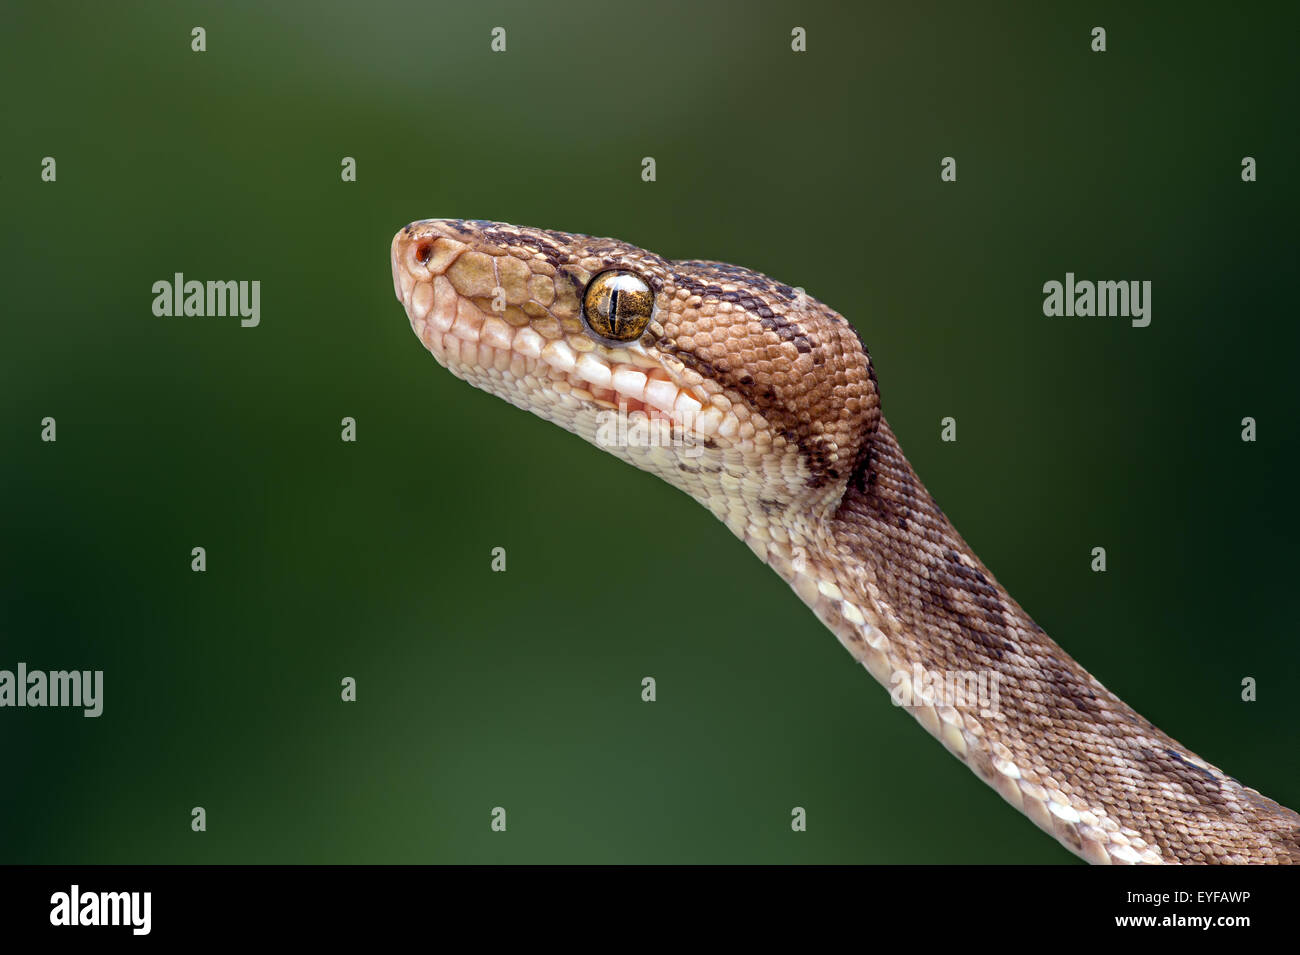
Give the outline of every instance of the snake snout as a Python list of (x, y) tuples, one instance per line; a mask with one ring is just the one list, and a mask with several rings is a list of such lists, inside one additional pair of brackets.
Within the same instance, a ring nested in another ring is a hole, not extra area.
[(403, 231), (399, 231), (392, 240), (390, 252), (390, 263), (395, 294), (399, 301), (405, 302), (401, 278), (403, 246)]
[(435, 236), (428, 236), (424, 221), (416, 221), (408, 224), (395, 234), (390, 247), (390, 259), (393, 277), (395, 296), (408, 306), (415, 281), (423, 277)]

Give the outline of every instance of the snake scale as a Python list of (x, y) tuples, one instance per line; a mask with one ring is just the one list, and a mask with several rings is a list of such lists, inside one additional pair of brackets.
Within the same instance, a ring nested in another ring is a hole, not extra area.
[[(959, 535), (914, 473), (883, 415), (875, 368), (855, 330), (842, 316), (802, 292), (745, 268), (709, 261), (669, 260), (621, 241), (485, 221), (443, 219), (414, 222), (397, 232), (390, 249), (394, 288), (420, 341), (454, 376), (558, 425), (682, 489), (714, 514), (780, 576), (878, 681), (896, 689), (920, 684), (899, 674), (981, 674), (997, 682), (996, 705), (918, 691), (907, 708), (919, 723), (999, 794), (1075, 854), (1093, 863), (1300, 863), (1300, 816), (1236, 781), (1174, 741), (1107, 690), (1046, 635), (1002, 588)], [(608, 428), (611, 413), (661, 429), (637, 432)]]

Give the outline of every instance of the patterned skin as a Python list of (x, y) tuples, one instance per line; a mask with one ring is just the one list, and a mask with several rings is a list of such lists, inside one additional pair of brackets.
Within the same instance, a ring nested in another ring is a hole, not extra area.
[[(1074, 853), (1094, 863), (1300, 863), (1300, 816), (1237, 782), (1175, 742), (1108, 691), (1048, 637), (1006, 593), (958, 534), (913, 472), (881, 412), (880, 390), (869, 355), (848, 321), (801, 291), (744, 268), (707, 261), (673, 261), (616, 240), (480, 221), (426, 219), (399, 230), (391, 246), (394, 288), (421, 343), (454, 375), (564, 428), (674, 485), (704, 505), (786, 581), (854, 656), (925, 728), (1003, 797)], [(582, 309), (592, 280), (613, 269), (632, 273), (648, 284), (654, 306), (639, 336), (623, 344), (594, 335)], [(652, 420), (663, 440), (636, 439), (610, 421)]]

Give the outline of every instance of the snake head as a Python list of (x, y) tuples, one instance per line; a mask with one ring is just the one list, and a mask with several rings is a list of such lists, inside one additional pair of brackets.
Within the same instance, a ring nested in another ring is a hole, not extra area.
[(394, 289), (420, 342), (454, 375), (558, 425), (689, 492), (730, 525), (743, 520), (736, 501), (771, 509), (833, 505), (866, 462), (881, 412), (876, 382), (866, 350), (847, 320), (802, 292), (748, 269), (701, 260), (673, 261), (618, 240), (482, 221), (439, 219), (413, 222), (395, 234), (391, 248)]

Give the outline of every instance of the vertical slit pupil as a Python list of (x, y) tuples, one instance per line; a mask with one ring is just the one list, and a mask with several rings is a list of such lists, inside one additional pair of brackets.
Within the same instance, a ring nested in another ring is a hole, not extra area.
[(611, 337), (617, 338), (620, 334), (620, 319), (618, 311), (618, 301), (619, 291), (617, 287), (612, 287), (610, 292), (609, 305), (609, 321), (611, 332)]

